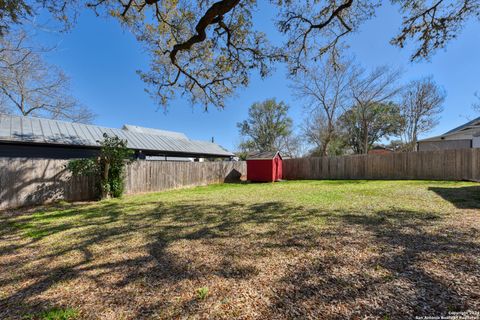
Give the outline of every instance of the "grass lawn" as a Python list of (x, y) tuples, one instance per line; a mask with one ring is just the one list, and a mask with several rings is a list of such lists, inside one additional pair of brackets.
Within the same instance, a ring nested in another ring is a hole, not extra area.
[(292, 181), (273, 184), (227, 184), (127, 197), (95, 203), (62, 204), (0, 213), (0, 319), (139, 319), (204, 318), (215, 319), (343, 319), (347, 318), (406, 319), (418, 316), (437, 316), (457, 311), (480, 311), (480, 184), (464, 182), (399, 181)]

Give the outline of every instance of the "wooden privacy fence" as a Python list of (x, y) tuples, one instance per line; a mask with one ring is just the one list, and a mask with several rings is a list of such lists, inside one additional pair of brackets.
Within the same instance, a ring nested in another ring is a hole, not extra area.
[[(0, 210), (28, 205), (34, 205), (46, 203), (58, 200), (77, 201), (94, 199), (97, 195), (95, 177), (76, 177), (71, 175), (66, 168), (68, 160), (8, 158), (0, 158)], [(207, 162), (203, 163), (151, 161), (136, 161), (128, 166), (126, 172), (126, 193), (130, 194), (159, 191), (176, 188), (202, 185), (239, 180), (241, 175), (246, 175), (246, 162)]]
[(76, 201), (92, 199), (95, 197), (95, 187), (96, 183), (94, 177), (72, 177), (66, 168), (67, 160), (41, 159), (7, 158), (0, 158), (0, 209), (13, 208), (26, 205), (40, 204), (62, 199), (69, 201)]
[(218, 183), (240, 181), (240, 175), (246, 175), (246, 162), (175, 162), (153, 161), (136, 161), (127, 167), (126, 174), (126, 188), (125, 193), (130, 194), (152, 192), (170, 189), (211, 184)]
[(463, 180), (480, 181), (480, 149), (458, 149), (456, 150), (428, 151), (424, 152), (396, 153), (381, 155), (358, 155), (334, 157), (323, 157), (292, 159), (283, 160), (283, 178), (288, 180), (303, 179), (377, 179), (404, 180), (408, 179), (427, 180)]

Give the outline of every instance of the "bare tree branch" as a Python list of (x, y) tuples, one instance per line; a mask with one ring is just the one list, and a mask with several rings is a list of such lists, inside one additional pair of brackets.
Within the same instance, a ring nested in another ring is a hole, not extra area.
[(402, 140), (408, 151), (415, 151), (419, 135), (430, 131), (437, 125), (439, 120), (438, 116), (443, 110), (443, 103), (447, 94), (434, 82), (432, 77), (427, 77), (422, 79), (410, 82), (405, 89), (402, 95), (401, 112), (404, 122), (401, 133)]
[(401, 4), (401, 9), (404, 14), (403, 22), (402, 23), (403, 27), (399, 35), (392, 39), (391, 43), (402, 48), (405, 46), (406, 42), (410, 39), (414, 40), (419, 45), (411, 57), (412, 61), (430, 57), (434, 51), (445, 46), (448, 42), (456, 37), (467, 20), (471, 16), (478, 17), (480, 12), (480, 0), (448, 1), (441, 0), (429, 1), (417, 1), (395, 0), (392, 2)]
[(303, 71), (299, 72), (295, 78), (293, 88), (298, 98), (305, 102), (305, 108), (306, 114), (304, 122), (304, 133), (309, 143), (313, 144), (321, 156), (327, 156), (329, 152), (330, 143), (335, 139), (338, 133), (337, 122), (342, 111), (349, 107), (349, 78), (351, 70), (351, 66), (350, 62), (346, 61), (335, 67), (331, 60), (324, 59), (313, 65), (311, 65)]
[(383, 134), (391, 129), (386, 130), (381, 126), (376, 126), (372, 129), (372, 125), (378, 123), (378, 115), (384, 115), (383, 109), (387, 109), (387, 113), (394, 109), (389, 106), (390, 101), (396, 97), (401, 93), (402, 88), (398, 83), (401, 73), (399, 70), (393, 70), (387, 66), (383, 66), (375, 69), (369, 73), (362, 69), (358, 69), (352, 73), (349, 83), (350, 94), (353, 100), (353, 105), (351, 111), (354, 115), (356, 120), (359, 124), (362, 140), (360, 145), (362, 153), (367, 153), (372, 142), (377, 140), (377, 133)]
[[(277, 47), (270, 43), (266, 35), (255, 28), (253, 14), (258, 8), (255, 0), (85, 0), (56, 1), (36, 0), (0, 0), (0, 34), (5, 33), (12, 26), (35, 16), (43, 9), (47, 10), (67, 27), (71, 25), (81, 5), (85, 5), (97, 14), (116, 18), (144, 44), (151, 55), (151, 64), (149, 70), (138, 73), (148, 86), (148, 91), (165, 107), (170, 100), (183, 95), (193, 103), (223, 107), (226, 100), (234, 95), (237, 89), (247, 86), (253, 73), (258, 72), (263, 78), (270, 73), (275, 63), (287, 61), (290, 74), (294, 75), (326, 54), (334, 64), (341, 55), (350, 34), (358, 31), (363, 22), (374, 16), (379, 6), (386, 2), (378, 0), (324, 0), (320, 1), (282, 0), (270, 0), (271, 9), (276, 11), (276, 24), (286, 41)], [(411, 60), (427, 59), (438, 49), (443, 47), (460, 33), (467, 20), (480, 17), (480, 0), (447, 1), (443, 0), (390, 0), (404, 14), (402, 31), (390, 42), (402, 48), (411, 39), (417, 46)]]
[(69, 94), (69, 80), (62, 71), (52, 66), (45, 64), (40, 55), (42, 51), (27, 45), (27, 36), (23, 33), (12, 33), (7, 37), (0, 38), (0, 71), (0, 95), (4, 103), (3, 112), (19, 113), (25, 116), (34, 115), (57, 119), (66, 119), (78, 122), (90, 122), (93, 118), (93, 114)]

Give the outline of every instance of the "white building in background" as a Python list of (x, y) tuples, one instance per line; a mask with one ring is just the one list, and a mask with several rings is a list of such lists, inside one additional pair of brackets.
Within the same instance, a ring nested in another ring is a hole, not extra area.
[(427, 151), (442, 150), (455, 149), (476, 148), (480, 148), (480, 117), (475, 119), (449, 131), (442, 135), (430, 138), (424, 139), (418, 141), (418, 151)]

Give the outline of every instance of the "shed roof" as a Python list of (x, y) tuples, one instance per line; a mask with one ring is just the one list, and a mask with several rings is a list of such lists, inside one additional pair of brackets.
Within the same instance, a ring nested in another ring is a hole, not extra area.
[(190, 155), (229, 157), (234, 155), (215, 143), (205, 141), (193, 140), (188, 139), (185, 134), (154, 129), (130, 126), (126, 129), (109, 128), (105, 127), (54, 120), (39, 118), (0, 114), (0, 142), (59, 145), (94, 147), (99, 147), (104, 133), (110, 136), (117, 136), (122, 139), (127, 140), (128, 147), (132, 149)]
[(278, 151), (274, 152), (257, 152), (249, 153), (247, 156), (247, 160), (270, 160), (276, 157), (277, 155), (281, 157), (279, 158), (282, 158), (280, 152)]

